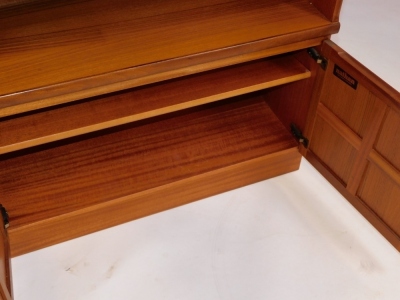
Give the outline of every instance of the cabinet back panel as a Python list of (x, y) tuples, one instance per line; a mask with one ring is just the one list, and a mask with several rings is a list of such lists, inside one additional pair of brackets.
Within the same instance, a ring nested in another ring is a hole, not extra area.
[[(294, 82), (280, 86), (275, 87), (267, 90), (265, 94), (265, 98), (268, 104), (287, 129), (290, 130), (290, 124), (295, 123), (302, 132), (304, 132), (307, 120), (307, 117), (314, 87), (315, 87), (315, 82), (316, 76), (311, 76), (311, 77), (301, 81), (301, 83)], [(293, 56), (297, 61), (311, 72), (314, 75), (319, 67), (311, 58), (306, 51), (298, 51), (293, 54)]]

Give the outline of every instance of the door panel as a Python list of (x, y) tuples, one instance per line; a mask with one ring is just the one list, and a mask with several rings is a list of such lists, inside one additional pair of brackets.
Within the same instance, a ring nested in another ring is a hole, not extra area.
[(377, 139), (376, 143), (375, 148), (384, 158), (392, 163), (394, 167), (400, 170), (400, 151), (399, 147), (400, 143), (400, 114), (393, 109), (388, 109), (388, 112), (383, 124), (381, 131)]
[(383, 82), (332, 42), (328, 41), (323, 44), (321, 53), (329, 61), (326, 70), (320, 69), (317, 74), (321, 79), (321, 83), (313, 98), (311, 106), (314, 110), (309, 112), (309, 122), (306, 126), (305, 136), (310, 139), (310, 144), (305, 156), (390, 242), (400, 251), (400, 115), (400, 94)]
[(370, 163), (367, 168), (364, 179), (362, 181), (357, 194), (371, 209), (375, 211), (378, 216), (383, 219), (392, 230), (398, 235), (400, 235), (400, 187), (378, 167), (371, 163)]
[[(343, 183), (345, 186), (348, 183), (353, 165), (357, 154), (357, 150), (327, 122), (318, 114), (316, 117), (315, 127), (313, 135), (313, 140), (318, 140), (318, 143), (311, 143), (310, 148), (313, 153), (322, 160)], [(341, 149), (339, 151), (335, 149)]]
[[(374, 100), (370, 92), (364, 86), (360, 85), (355, 89), (348, 85), (335, 76), (329, 76), (324, 83), (321, 93), (321, 102), (333, 113), (338, 117), (351, 129), (361, 137), (365, 135), (367, 123), (371, 120), (373, 113), (373, 102)], [(335, 64), (331, 63), (326, 72), (329, 73), (333, 73), (334, 71)]]
[(0, 242), (0, 300), (8, 300), (12, 299), (12, 291), (11, 272), (10, 257), (10, 253), (8, 237), (7, 232), (4, 225), (4, 221), (2, 216), (4, 212), (4, 208), (0, 204), (0, 231), (1, 235)]

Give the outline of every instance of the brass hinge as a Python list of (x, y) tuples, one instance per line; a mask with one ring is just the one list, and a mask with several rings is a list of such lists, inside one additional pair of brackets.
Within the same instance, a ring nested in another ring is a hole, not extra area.
[(318, 51), (314, 48), (309, 48), (308, 47), (307, 52), (311, 58), (315, 61), (320, 65), (322, 69), (326, 70), (328, 64), (328, 60), (324, 57), (320, 55)]
[(297, 126), (296, 124), (292, 123), (291, 123), (290, 127), (293, 135), (297, 140), (299, 143), (303, 144), (305, 148), (308, 148), (309, 142), (309, 140), (305, 137), (303, 135), (301, 131)]

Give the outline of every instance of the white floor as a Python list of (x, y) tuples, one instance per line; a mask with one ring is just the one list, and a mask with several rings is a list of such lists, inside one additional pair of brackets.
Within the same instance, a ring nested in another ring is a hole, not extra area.
[[(233, 191), (165, 212), (19, 257), (12, 259), (15, 300), (106, 299), (169, 299), (173, 300), (186, 299), (228, 300), (239, 299), (345, 299), (400, 299), (400, 254), (342, 197), (304, 160), (299, 171)], [(399, 27), (400, 0), (344, 0), (342, 15), (342, 31), (334, 40), (400, 91), (399, 63), (400, 43)]]
[(249, 299), (400, 299), (400, 254), (331, 186), (304, 160), (299, 171), (190, 204), (104, 231), (13, 259), (15, 298), (19, 300), (48, 299), (165, 299), (172, 300), (183, 299), (238, 300)]
[(339, 34), (333, 35), (331, 39), (359, 61), (384, 80), (390, 85), (400, 92), (400, 60), (399, 56), (400, 50), (400, 0), (343, 0), (343, 4), (340, 16), (341, 28)]

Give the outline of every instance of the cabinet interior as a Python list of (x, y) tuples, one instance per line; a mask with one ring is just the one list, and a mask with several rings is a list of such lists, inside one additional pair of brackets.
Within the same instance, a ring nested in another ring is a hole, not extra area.
[[(152, 84), (119, 92), (4, 118), (0, 124), (2, 147), (0, 185), (3, 206), (9, 211), (11, 225), (8, 230), (12, 256), (18, 255), (78, 236), (102, 229), (248, 184), (298, 169), (301, 155), (298, 151), (296, 141), (274, 111), (279, 100), (278, 91), (281, 86), (286, 90), (293, 84), (310, 80), (311, 72), (297, 59), (298, 53), (291, 53)], [(70, 225), (83, 223), (75, 227)]]
[(109, 1), (40, 1), (20, 0), (0, 4), (0, 56), (0, 76), (4, 78), (0, 95), (0, 202), (7, 208), (10, 218), (9, 236), (12, 256), (18, 255), (235, 188), (295, 170), (299, 167), (300, 155), (296, 141), (289, 131), (290, 122), (296, 123), (301, 130), (305, 128), (315, 76), (316, 65), (303, 49), (321, 44), (323, 40), (339, 30), (338, 15), (341, 1), (272, 0), (264, 1), (255, 0), (247, 1), (208, 0), (199, 2), (175, 1)]
[[(2, 241), (10, 244), (11, 256), (19, 255), (239, 187), (296, 170), (303, 155), (365, 216), (399, 249), (400, 173), (397, 147), (400, 104), (399, 95), (332, 43), (323, 41), (339, 30), (338, 16), (341, 0), (251, 0), (159, 1), (97, 0), (49, 1), (17, 0), (0, 2), (0, 76), (2, 80), (0, 94), (0, 203), (8, 210), (10, 225)], [(313, 141), (307, 151), (289, 131), (292, 122)], [(324, 71), (306, 52), (313, 46), (329, 60)], [(334, 74), (336, 63), (345, 68), (344, 74), (360, 83), (356, 90)]]

